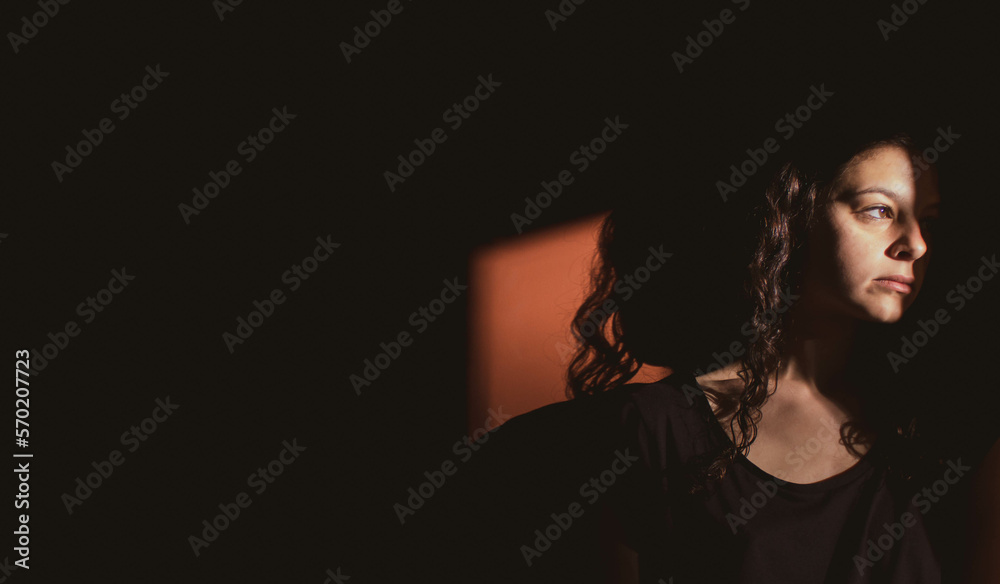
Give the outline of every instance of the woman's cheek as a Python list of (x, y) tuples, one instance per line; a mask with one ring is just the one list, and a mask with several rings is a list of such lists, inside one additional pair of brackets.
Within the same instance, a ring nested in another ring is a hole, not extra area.
[(835, 231), (836, 265), (840, 275), (837, 279), (847, 284), (852, 288), (851, 284), (855, 281), (861, 263), (864, 257), (864, 249), (856, 233), (852, 233), (851, 230), (841, 227)]

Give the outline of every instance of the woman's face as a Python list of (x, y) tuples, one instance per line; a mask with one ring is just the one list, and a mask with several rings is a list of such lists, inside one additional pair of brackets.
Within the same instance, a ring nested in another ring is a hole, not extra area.
[(840, 180), (833, 186), (827, 204), (819, 211), (817, 224), (809, 236), (809, 256), (804, 276), (802, 297), (814, 309), (874, 322), (896, 322), (914, 301), (923, 281), (929, 261), (929, 225), (938, 215), (939, 194), (935, 169), (923, 171), (911, 163), (910, 152), (899, 146), (883, 146), (866, 152), (864, 157), (855, 157)]

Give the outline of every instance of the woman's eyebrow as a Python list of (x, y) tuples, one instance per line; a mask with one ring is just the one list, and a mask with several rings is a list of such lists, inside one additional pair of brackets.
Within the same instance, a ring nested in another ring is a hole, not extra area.
[(879, 193), (888, 197), (898, 203), (902, 203), (902, 197), (893, 190), (882, 187), (878, 187), (876, 186), (849, 192), (852, 195), (859, 195), (873, 193)]
[[(877, 193), (882, 194), (893, 200), (898, 204), (902, 204), (902, 197), (893, 190), (877, 186), (853, 191), (849, 191), (848, 195), (855, 196), (864, 194)], [(923, 210), (924, 212), (931, 211), (936, 211), (940, 205), (940, 199), (925, 206)]]

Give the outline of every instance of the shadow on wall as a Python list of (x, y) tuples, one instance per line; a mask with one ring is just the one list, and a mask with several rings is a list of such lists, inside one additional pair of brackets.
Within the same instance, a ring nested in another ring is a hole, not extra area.
[[(566, 400), (566, 370), (578, 344), (570, 332), (570, 324), (588, 289), (590, 270), (597, 248), (597, 238), (606, 213), (479, 249), (472, 254), (470, 269), (470, 290), (479, 291), (470, 297), (470, 364), (468, 406), (468, 427), (470, 431), (482, 426), (491, 409), (509, 416), (516, 416), (555, 402)], [(670, 374), (670, 369), (646, 365), (633, 381), (653, 381)]]

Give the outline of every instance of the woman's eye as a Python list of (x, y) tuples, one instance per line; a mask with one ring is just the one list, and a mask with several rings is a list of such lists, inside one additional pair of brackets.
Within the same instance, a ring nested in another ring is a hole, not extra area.
[(891, 207), (881, 205), (877, 206), (870, 207), (862, 212), (866, 214), (866, 215), (875, 219), (884, 219), (892, 217)]

